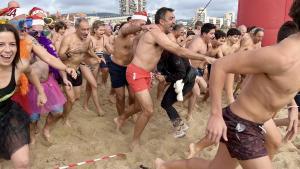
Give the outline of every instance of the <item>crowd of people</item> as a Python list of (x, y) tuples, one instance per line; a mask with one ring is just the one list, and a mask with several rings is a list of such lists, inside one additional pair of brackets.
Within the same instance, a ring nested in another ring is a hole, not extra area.
[[(90, 23), (83, 17), (76, 19), (75, 23), (62, 19), (52, 20), (42, 8), (34, 7), (26, 14), (16, 16), (16, 10), (21, 7), (17, 1), (10, 1), (7, 8), (0, 9), (0, 158), (12, 161), (14, 168), (19, 169), (30, 168), (29, 145), (36, 142), (35, 136), (39, 129), (38, 125), (41, 115), (45, 115), (46, 119), (42, 132), (44, 139), (50, 142), (51, 135), (50, 128), (56, 129), (55, 124), (61, 119), (66, 126), (72, 127), (69, 119), (74, 103), (80, 99), (83, 83), (86, 82), (82, 106), (85, 111), (92, 112), (88, 104), (91, 97), (95, 107), (95, 114), (101, 118), (107, 111), (101, 107), (100, 102), (102, 98), (98, 91), (100, 86), (110, 91), (110, 101), (115, 104), (117, 112), (114, 121), (117, 131), (121, 131), (127, 120), (136, 114), (134, 132), (130, 147), (131, 151), (138, 148), (144, 130), (154, 113), (154, 104), (150, 89), (157, 86), (156, 99), (161, 100), (161, 106), (169, 118), (174, 129), (174, 139), (184, 137), (189, 127), (189, 121), (193, 119), (193, 113), (198, 102), (209, 100), (211, 110), (207, 126), (206, 136), (196, 143), (190, 143), (190, 153), (188, 159), (168, 162), (159, 159), (155, 161), (156, 169), (202, 169), (206, 168), (217, 169), (222, 168), (234, 169), (239, 163), (244, 169), (272, 168), (271, 159), (276, 153), (282, 141), (292, 140), (297, 133), (299, 116), (300, 88), (299, 68), (300, 64), (299, 53), (300, 0), (294, 0), (289, 14), (293, 20), (283, 24), (278, 33), (278, 43), (268, 47), (261, 47), (265, 29), (256, 26), (248, 27), (241, 25), (225, 31), (217, 28), (215, 24), (196, 22), (193, 31), (175, 21), (174, 9), (163, 7), (155, 13), (154, 24), (150, 22), (146, 12), (137, 12), (125, 22), (115, 25), (114, 29), (100, 20)], [(196, 158), (197, 153), (214, 144), (220, 144), (216, 156), (212, 161)], [(187, 116), (182, 118), (174, 106), (176, 102), (187, 103)], [(289, 114), (286, 119), (274, 119), (277, 112), (288, 105)], [(276, 126), (287, 126), (287, 134), (283, 140)], [(223, 90), (227, 101), (222, 102)], [(111, 81), (111, 86), (106, 85), (109, 76)], [(223, 104), (228, 105), (222, 109)]]

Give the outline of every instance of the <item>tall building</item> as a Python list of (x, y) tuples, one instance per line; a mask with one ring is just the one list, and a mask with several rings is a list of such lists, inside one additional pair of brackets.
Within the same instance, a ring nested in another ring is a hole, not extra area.
[(224, 21), (224, 26), (225, 24), (228, 28), (232, 22), (235, 22), (235, 13), (233, 12), (226, 12), (224, 15), (224, 19), (223, 17)]
[(144, 11), (146, 10), (146, 6), (147, 4), (146, 0), (119, 0), (120, 6), (120, 14), (123, 15), (131, 15), (135, 12), (140, 11)]
[(195, 16), (196, 21), (200, 21), (204, 23), (208, 21), (207, 10), (203, 8), (198, 8), (196, 12), (196, 18)]
[(208, 23), (209, 23), (216, 25), (219, 29), (223, 24), (224, 22), (223, 18), (215, 17), (208, 17)]

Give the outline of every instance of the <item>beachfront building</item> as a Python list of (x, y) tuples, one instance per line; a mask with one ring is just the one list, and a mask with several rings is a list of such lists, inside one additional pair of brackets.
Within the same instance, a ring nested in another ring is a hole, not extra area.
[(224, 15), (223, 19), (224, 21), (224, 26), (229, 27), (230, 27), (231, 23), (235, 22), (235, 13), (233, 12), (226, 12)]
[(204, 23), (208, 22), (208, 20), (207, 9), (202, 8), (198, 8), (196, 12), (195, 20), (198, 21), (200, 21)]
[(215, 17), (208, 17), (208, 22), (213, 24), (217, 26), (219, 28), (223, 25), (224, 21), (223, 18)]
[(146, 9), (146, 4), (147, 4), (146, 0), (119, 0), (120, 8), (120, 14), (123, 15), (133, 15), (134, 12), (141, 11), (145, 11)]

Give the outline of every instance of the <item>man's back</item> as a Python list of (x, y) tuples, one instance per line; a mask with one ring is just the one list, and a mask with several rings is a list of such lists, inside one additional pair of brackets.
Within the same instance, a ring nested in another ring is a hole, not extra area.
[[(266, 63), (262, 62), (260, 66), (265, 73), (254, 74), (250, 75), (249, 79), (242, 90), (240, 95), (237, 100), (232, 106), (238, 112), (242, 110), (247, 112), (250, 119), (253, 117), (259, 117), (251, 119), (254, 121), (259, 121), (263, 122), (271, 118), (274, 112), (276, 112), (291, 101), (300, 89), (300, 79), (299, 75), (300, 69), (300, 56), (299, 58), (300, 48), (296, 45), (300, 43), (300, 35), (298, 34), (287, 39), (280, 44), (257, 51), (258, 55), (266, 55), (262, 57), (268, 59)], [(256, 58), (254, 57), (252, 62), (256, 62)], [(258, 116), (257, 112), (261, 112)], [(257, 60), (261, 62), (261, 59)]]

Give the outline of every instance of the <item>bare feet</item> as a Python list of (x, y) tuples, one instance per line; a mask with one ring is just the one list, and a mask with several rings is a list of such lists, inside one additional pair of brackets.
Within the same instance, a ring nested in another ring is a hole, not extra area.
[(124, 121), (119, 118), (121, 117), (118, 117), (114, 118), (114, 121), (116, 125), (116, 128), (117, 132), (122, 132), (120, 130), (124, 123)]
[(133, 150), (140, 148), (140, 144), (139, 140), (135, 141), (131, 141), (133, 142), (131, 143), (129, 148), (130, 148), (131, 151), (135, 151)]
[(187, 114), (186, 117), (185, 117), (188, 122), (192, 121), (193, 120), (193, 116), (191, 114)]
[(162, 160), (163, 159), (157, 158), (155, 161), (155, 168), (158, 169), (164, 169), (166, 168), (162, 165), (166, 162)]
[(198, 151), (197, 152), (196, 144), (195, 143), (191, 143), (189, 146), (189, 154), (187, 158), (190, 159), (195, 157)]
[(72, 127), (70, 123), (69, 119), (65, 118), (62, 119), (64, 120), (62, 120), (64, 125), (71, 128)]
[(84, 110), (88, 112), (91, 112), (91, 110), (89, 109), (87, 104), (84, 104), (83, 107)]
[(97, 113), (97, 114), (99, 117), (103, 117), (105, 114), (103, 110), (99, 110)]
[(190, 159), (196, 157), (200, 151), (201, 151), (205, 148), (199, 147), (197, 147), (197, 144), (193, 143), (192, 142), (189, 146), (189, 152), (188, 159)]
[(50, 134), (50, 133), (49, 129), (45, 127), (43, 130), (43, 134), (42, 134), (45, 139), (45, 140), (49, 142)]

